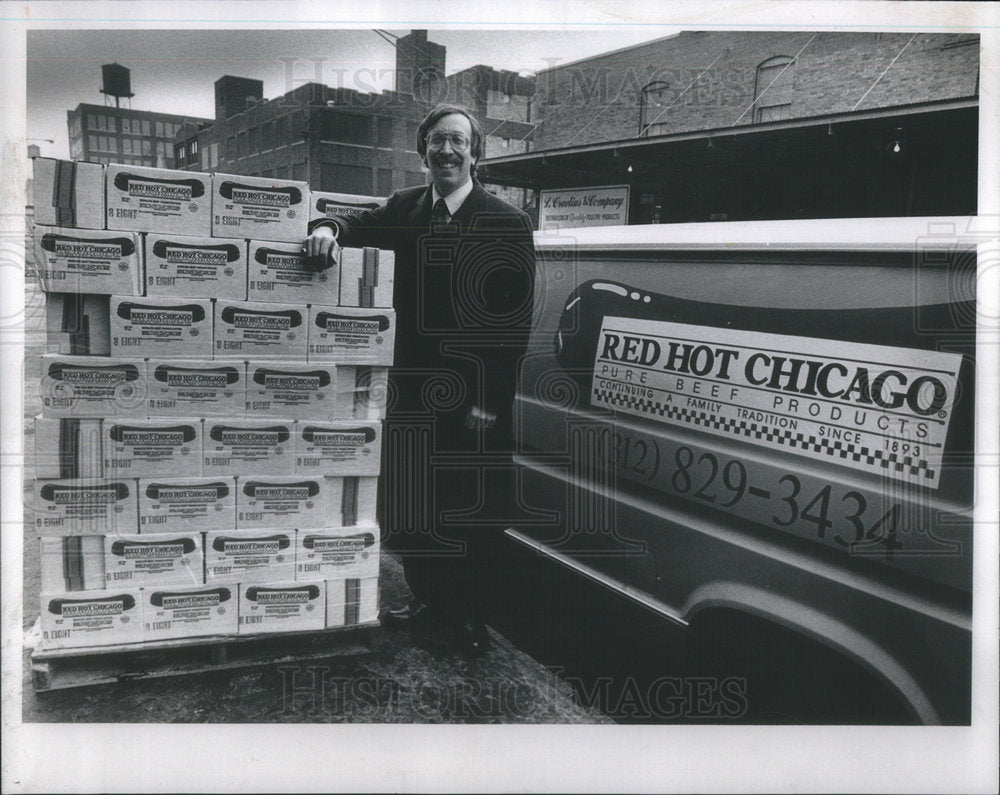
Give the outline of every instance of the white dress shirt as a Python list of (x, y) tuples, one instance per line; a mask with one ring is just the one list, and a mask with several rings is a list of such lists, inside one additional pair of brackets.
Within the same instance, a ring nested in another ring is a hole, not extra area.
[[(443, 198), (448, 209), (449, 217), (454, 216), (471, 192), (473, 188), (473, 181), (470, 179), (464, 184)], [(432, 185), (432, 208), (441, 197), (436, 188)]]

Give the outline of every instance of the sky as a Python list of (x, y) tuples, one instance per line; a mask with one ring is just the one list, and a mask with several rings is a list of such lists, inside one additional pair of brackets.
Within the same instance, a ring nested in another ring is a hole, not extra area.
[[(313, 81), (365, 91), (392, 90), (395, 53), (392, 45), (372, 30), (221, 31), (217, 30), (118, 30), (113, 32), (98, 30), (34, 30), (27, 33), (27, 142), (38, 144), (44, 156), (68, 157), (66, 112), (81, 103), (104, 104), (105, 98), (100, 89), (102, 64), (117, 62), (131, 70), (132, 109), (214, 117), (214, 81), (226, 74), (263, 80), (265, 98), (272, 99), (305, 82)], [(479, 63), (526, 74), (674, 33), (677, 29), (621, 26), (610, 36), (608, 31), (495, 30), (429, 31), (428, 39), (446, 46), (446, 70), (449, 74)], [(392, 29), (387, 33), (405, 36), (409, 29)]]

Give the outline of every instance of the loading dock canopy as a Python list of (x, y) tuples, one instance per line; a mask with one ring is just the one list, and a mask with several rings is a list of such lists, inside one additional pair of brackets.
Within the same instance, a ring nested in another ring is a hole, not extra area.
[[(700, 130), (643, 138), (634, 138), (481, 160), (478, 171), (482, 182), (537, 190), (620, 184), (633, 185), (633, 201), (662, 205), (662, 221), (708, 220), (719, 215), (731, 221), (773, 218), (975, 214), (978, 134), (978, 99), (958, 100), (708, 130)], [(636, 221), (643, 222), (642, 214), (632, 213)]]

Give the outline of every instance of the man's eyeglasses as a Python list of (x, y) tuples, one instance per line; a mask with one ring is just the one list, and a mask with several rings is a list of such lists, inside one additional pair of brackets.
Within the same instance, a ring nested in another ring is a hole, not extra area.
[(442, 148), (447, 141), (451, 146), (452, 150), (460, 152), (467, 150), (471, 142), (470, 139), (461, 133), (455, 133), (433, 132), (427, 137), (427, 145), (429, 149), (437, 150)]

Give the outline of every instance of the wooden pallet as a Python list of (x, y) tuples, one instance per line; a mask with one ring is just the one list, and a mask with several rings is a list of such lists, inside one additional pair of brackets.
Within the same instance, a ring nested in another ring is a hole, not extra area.
[(379, 622), (348, 627), (316, 631), (276, 633), (256, 636), (212, 636), (107, 646), (64, 649), (48, 649), (42, 644), (40, 622), (36, 622), (25, 638), (25, 645), (35, 647), (30, 658), (34, 691), (40, 692), (141, 679), (152, 679), (179, 675), (369, 653), (376, 651), (381, 641)]

